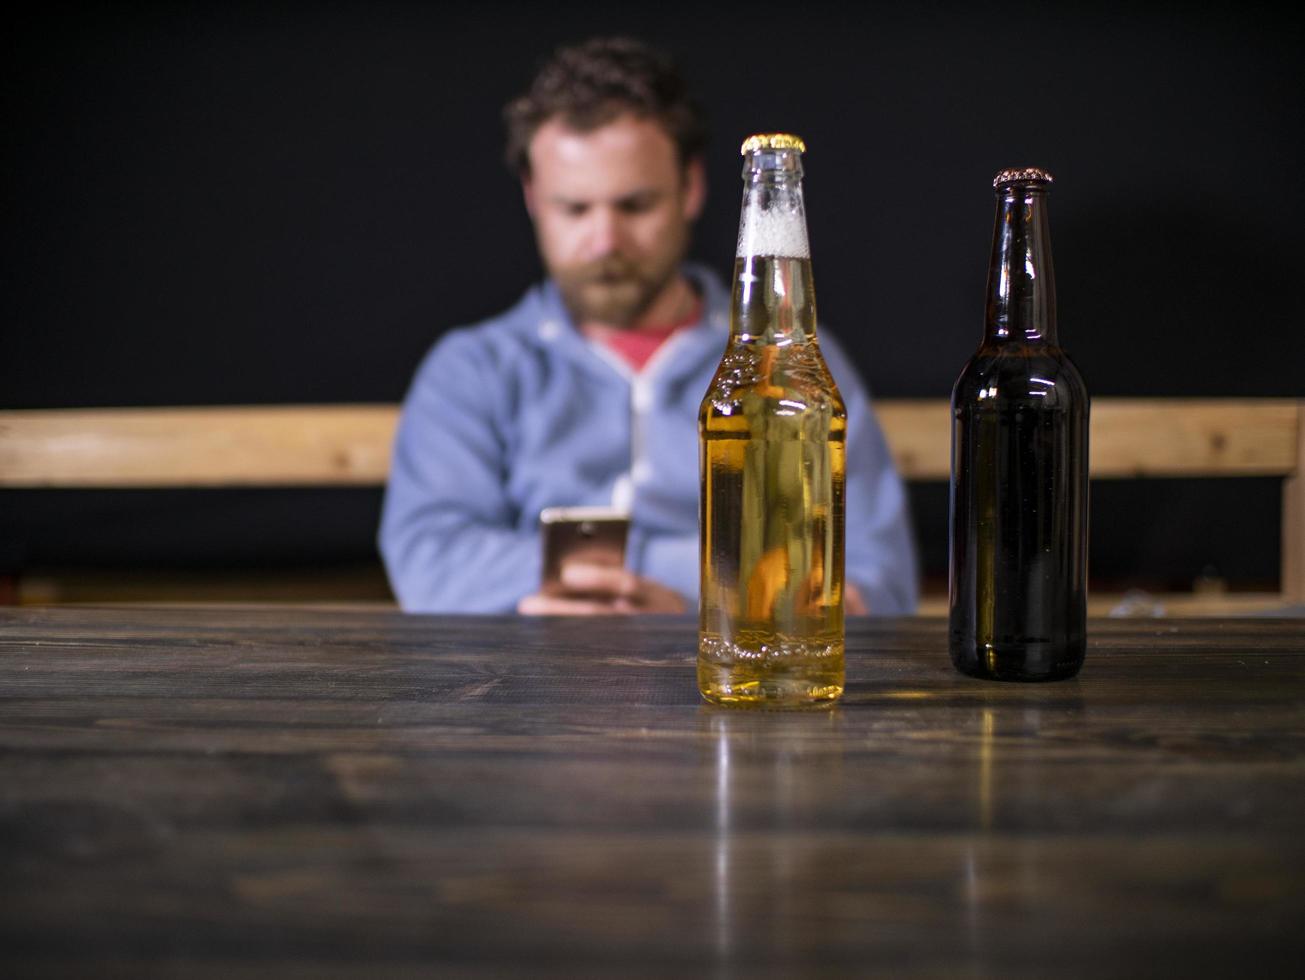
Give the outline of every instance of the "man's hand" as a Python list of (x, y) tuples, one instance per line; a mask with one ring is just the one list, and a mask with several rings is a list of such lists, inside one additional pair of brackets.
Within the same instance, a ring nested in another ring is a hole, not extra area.
[[(638, 576), (624, 568), (590, 564), (570, 563), (562, 569), (562, 582), (567, 591), (564, 595), (531, 594), (518, 602), (517, 612), (524, 615), (613, 615), (647, 613), (683, 614), (688, 608), (683, 596), (653, 580)], [(868, 613), (867, 605), (856, 586), (849, 581), (844, 586), (845, 612), (851, 615), (864, 615)]]
[(867, 615), (869, 611), (865, 601), (855, 584), (849, 581), (845, 581), (844, 588), (844, 599), (845, 613), (851, 615)]
[(685, 599), (678, 593), (650, 579), (641, 577), (624, 568), (591, 564), (569, 563), (563, 567), (561, 579), (566, 592), (562, 595), (533, 594), (522, 599), (517, 606), (518, 613), (529, 615), (599, 615), (653, 613), (683, 613), (688, 608)]

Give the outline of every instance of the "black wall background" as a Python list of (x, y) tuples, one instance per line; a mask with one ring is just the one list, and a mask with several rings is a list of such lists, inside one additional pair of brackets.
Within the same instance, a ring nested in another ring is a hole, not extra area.
[[(632, 32), (672, 49), (712, 112), (715, 134), (707, 163), (712, 192), (695, 245), (695, 257), (728, 272), (738, 213), (738, 141), (755, 130), (793, 130), (807, 138), (808, 206), (822, 319), (847, 343), (877, 395), (943, 397), (978, 341), (993, 208), (989, 178), (1002, 166), (1039, 164), (1057, 175), (1051, 208), (1061, 335), (1095, 395), (1301, 396), (1303, 383), (1300, 15), (1261, 5), (970, 4), (469, 4), (279, 2), (256, 4), (70, 4), (33, 6), (14, 18), (4, 40), (0, 405), (9, 408), (399, 400), (419, 357), (441, 331), (505, 308), (540, 271), (516, 185), (500, 163), (499, 107), (521, 89), (551, 47), (597, 33)], [(140, 493), (19, 492), (0, 497), (0, 571), (39, 565), (321, 563), (370, 560), (380, 499), (376, 491)], [(1093, 485), (1093, 571), (1113, 584), (1182, 584), (1209, 567), (1240, 582), (1272, 582), (1278, 566), (1277, 483), (1239, 480)], [(929, 574), (945, 571), (945, 487), (916, 488), (915, 516)]]

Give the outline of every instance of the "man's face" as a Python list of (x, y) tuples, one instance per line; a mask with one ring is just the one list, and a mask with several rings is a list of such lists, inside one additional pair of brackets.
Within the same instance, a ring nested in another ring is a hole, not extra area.
[(674, 280), (688, 245), (691, 224), (702, 208), (704, 180), (700, 162), (681, 167), (674, 142), (656, 122), (626, 114), (592, 131), (580, 132), (553, 118), (537, 130), (529, 146), (531, 170), (523, 185), (544, 265), (558, 284), (567, 307), (578, 323), (594, 322), (617, 327), (632, 327)]

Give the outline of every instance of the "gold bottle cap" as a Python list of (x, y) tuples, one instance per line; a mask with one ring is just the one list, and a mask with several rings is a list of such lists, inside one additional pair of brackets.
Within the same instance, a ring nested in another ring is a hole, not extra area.
[(993, 187), (996, 188), (1004, 184), (1023, 182), (1038, 182), (1050, 184), (1054, 179), (1050, 173), (1045, 169), (1033, 167), (1005, 169), (998, 172), (993, 181)]
[(768, 149), (772, 150), (791, 149), (804, 153), (806, 149), (804, 141), (799, 137), (791, 134), (776, 133), (772, 134), (759, 134), (751, 136), (744, 141), (741, 147), (741, 155), (746, 155), (752, 152)]

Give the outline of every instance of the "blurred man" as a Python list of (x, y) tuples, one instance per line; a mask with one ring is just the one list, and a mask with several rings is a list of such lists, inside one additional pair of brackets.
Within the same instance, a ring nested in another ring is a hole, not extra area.
[[(698, 600), (698, 406), (725, 348), (730, 302), (728, 287), (710, 270), (683, 261), (705, 196), (703, 117), (665, 56), (630, 39), (598, 39), (558, 52), (506, 112), (508, 163), (518, 173), (548, 280), (528, 290), (517, 306), (489, 320), (446, 333), (423, 360), (404, 403), (381, 525), (380, 544), (395, 593), (408, 611), (572, 614), (688, 611)], [(848, 406), (846, 595), (848, 611), (892, 614), (912, 612), (917, 598), (916, 567), (903, 491), (863, 385), (847, 358), (822, 328), (821, 348)], [(560, 594), (541, 594), (539, 512), (547, 506), (612, 505), (630, 514), (626, 568), (569, 564)]]

